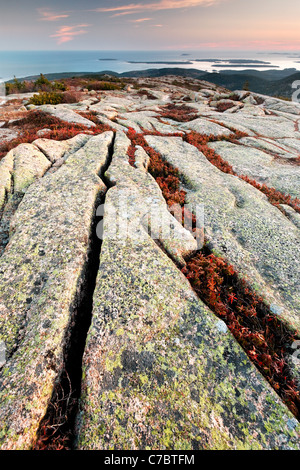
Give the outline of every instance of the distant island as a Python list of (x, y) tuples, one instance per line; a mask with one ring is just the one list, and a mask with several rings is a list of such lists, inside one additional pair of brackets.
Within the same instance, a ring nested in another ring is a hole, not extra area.
[(264, 61), (259, 60), (247, 59), (195, 59), (192, 61), (199, 62), (219, 63), (238, 64), (242, 65), (255, 64), (264, 64), (268, 65), (272, 63)]
[[(193, 62), (210, 63), (214, 64), (215, 66), (220, 68), (224, 67), (224, 68), (229, 66), (233, 68), (245, 67), (246, 66), (250, 68), (254, 68), (258, 66), (261, 68), (279, 68), (279, 66), (273, 65), (269, 62), (259, 60), (245, 59), (231, 59), (227, 60), (223, 59), (190, 59), (183, 61), (127, 61), (127, 63), (132, 64), (137, 64), (160, 65), (193, 65)], [(100, 60), (105, 60), (104, 58)]]
[(191, 65), (194, 63), (190, 61), (127, 61), (127, 63), (134, 64), (155, 64), (162, 65), (160, 64), (173, 65)]
[[(230, 67), (235, 68), (239, 68), (245, 66), (249, 67), (250, 68), (257, 68), (258, 65), (257, 64), (247, 63), (243, 63), (237, 64), (233, 63), (227, 64), (221, 64), (217, 63), (213, 66), (220, 68)], [(279, 66), (275, 65), (270, 65), (260, 64), (259, 67), (262, 68), (279, 68)]]

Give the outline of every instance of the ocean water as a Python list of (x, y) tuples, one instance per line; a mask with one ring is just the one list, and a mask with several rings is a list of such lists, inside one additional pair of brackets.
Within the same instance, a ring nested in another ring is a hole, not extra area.
[[(274, 66), (279, 70), (287, 68), (294, 68), (300, 71), (300, 52), (275, 53), (270, 52), (212, 51), (114, 51), (92, 51), (0, 51), (0, 82), (12, 79), (15, 75), (18, 78), (40, 74), (70, 72), (93, 72), (112, 71), (120, 73), (135, 70), (140, 70), (152, 68), (174, 67), (193, 68), (210, 72), (233, 68), (239, 70), (250, 68), (248, 63), (241, 64), (233, 61), (245, 59), (245, 62), (250, 60), (259, 62), (252, 63), (251, 68), (258, 70), (266, 70)], [(222, 60), (224, 62), (213, 62), (214, 59)], [(229, 62), (225, 62), (228, 58)]]

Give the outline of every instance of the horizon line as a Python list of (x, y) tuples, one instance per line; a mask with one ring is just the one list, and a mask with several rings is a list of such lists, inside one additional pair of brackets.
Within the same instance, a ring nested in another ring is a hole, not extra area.
[(281, 49), (277, 50), (273, 49), (247, 49), (243, 48), (239, 49), (233, 48), (226, 49), (208, 48), (189, 48), (179, 49), (181, 48), (151, 49), (146, 48), (140, 49), (77, 49), (79, 48), (71, 49), (7, 49), (1, 49), (0, 47), (0, 52), (70, 52), (75, 51), (97, 52), (95, 51), (102, 52), (139, 52), (137, 51), (144, 52), (148, 51), (155, 52), (173, 52), (178, 51), (182, 52), (197, 51), (220, 52), (245, 52), (249, 53), (253, 52), (258, 53), (271, 53), (285, 54), (300, 53), (300, 48), (292, 50), (290, 49)]

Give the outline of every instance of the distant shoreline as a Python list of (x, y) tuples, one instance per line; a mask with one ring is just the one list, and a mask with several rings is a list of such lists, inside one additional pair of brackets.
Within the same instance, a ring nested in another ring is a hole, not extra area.
[[(249, 69), (239, 70), (231, 70), (231, 67), (238, 67), (238, 65), (223, 65), (218, 66), (225, 69), (217, 72), (209, 72), (202, 70), (191, 68), (170, 68), (166, 67), (154, 69), (134, 70), (120, 73), (109, 70), (105, 70), (94, 72), (85, 71), (79, 72), (62, 72), (44, 73), (43, 75), (50, 80), (57, 80), (65, 78), (78, 77), (89, 77), (107, 75), (121, 78), (132, 77), (139, 78), (149, 76), (150, 78), (154, 76), (165, 76), (166, 74), (180, 76), (202, 79), (201, 77), (207, 76), (207, 78), (211, 75), (227, 76), (232, 73), (234, 75), (246, 75), (250, 72), (263, 78), (269, 71), (271, 75), (285, 76), (292, 75), (296, 73), (300, 74), (300, 70), (293, 68), (281, 70), (273, 70), (278, 66), (266, 66), (266, 70), (257, 70), (254, 65), (246, 64)], [(35, 80), (41, 75), (39, 74), (21, 77), (17, 77), (19, 81), (26, 81)], [(5, 80), (6, 83), (11, 83), (15, 80), (11, 79), (9, 80)], [(259, 68), (263, 67), (260, 64)]]
[[(43, 74), (49, 81), (73, 78), (79, 78), (97, 80), (105, 80), (105, 75), (120, 79), (141, 78), (139, 79), (152, 78), (162, 78), (166, 76), (170, 76), (179, 77), (185, 79), (194, 79), (213, 83), (232, 91), (246, 89), (253, 92), (265, 95), (281, 97), (291, 99), (292, 93), (292, 83), (297, 80), (300, 80), (300, 71), (294, 68), (279, 70), (275, 67), (267, 67), (266, 70), (258, 70), (248, 64), (249, 69), (243, 70), (235, 70), (228, 68), (216, 71), (210, 72), (192, 68), (173, 67), (167, 68), (156, 68), (141, 70), (136, 70), (120, 73), (107, 70), (96, 72), (64, 72)], [(17, 79), (20, 81), (32, 81), (37, 79), (40, 75), (35, 75)], [(12, 83), (14, 80), (8, 80), (7, 83)], [(174, 85), (177, 79), (174, 78)]]
[(139, 64), (156, 65), (154, 64), (161, 65), (193, 65), (193, 62), (189, 61), (126, 61), (127, 63), (132, 64)]
[(223, 68), (229, 67), (238, 68), (244, 67), (244, 66), (248, 68), (258, 68), (256, 67), (269, 69), (271, 68), (275, 68), (279, 69), (279, 66), (275, 65), (255, 64), (245, 63), (247, 64), (237, 64), (233, 63), (227, 64), (222, 64), (216, 63), (215, 62), (214, 67)]

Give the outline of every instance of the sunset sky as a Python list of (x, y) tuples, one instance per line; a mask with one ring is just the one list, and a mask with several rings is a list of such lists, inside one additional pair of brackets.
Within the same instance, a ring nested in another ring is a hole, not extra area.
[(264, 50), (273, 51), (300, 50), (300, 0), (294, 0), (128, 0), (79, 0), (0, 0), (0, 50), (163, 50), (172, 49)]

